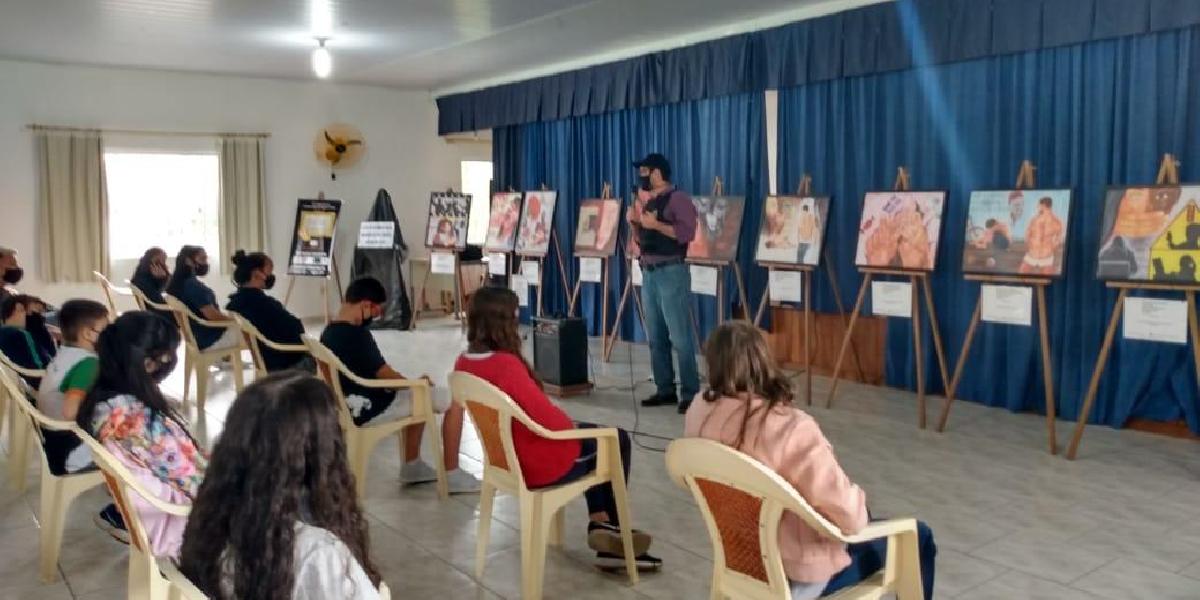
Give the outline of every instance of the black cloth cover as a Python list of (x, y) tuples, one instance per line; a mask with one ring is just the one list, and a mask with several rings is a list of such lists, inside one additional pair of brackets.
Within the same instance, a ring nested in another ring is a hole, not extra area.
[(373, 321), (371, 329), (395, 329), (408, 330), (411, 326), (413, 312), (404, 279), (402, 267), (408, 253), (408, 248), (403, 238), (390, 195), (386, 190), (381, 188), (378, 192), (372, 209), (365, 221), (391, 221), (395, 226), (394, 243), (392, 249), (379, 249), (355, 248), (351, 270), (351, 278), (372, 277), (378, 279), (384, 286), (388, 293), (388, 301), (381, 316)]

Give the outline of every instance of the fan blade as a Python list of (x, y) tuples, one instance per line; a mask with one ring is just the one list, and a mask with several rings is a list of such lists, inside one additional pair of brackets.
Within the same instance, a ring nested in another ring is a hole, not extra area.
[(327, 161), (336, 162), (340, 158), (340, 154), (336, 152), (336, 150), (330, 148), (325, 151), (325, 158)]
[(362, 145), (362, 140), (350, 140), (346, 142), (346, 145)]
[(335, 144), (333, 138), (329, 135), (327, 131), (323, 131), (324, 136), (328, 144)]

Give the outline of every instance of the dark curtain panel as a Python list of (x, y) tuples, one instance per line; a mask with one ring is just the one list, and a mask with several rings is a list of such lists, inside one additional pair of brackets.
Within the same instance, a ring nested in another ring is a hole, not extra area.
[[(941, 328), (952, 371), (980, 286), (963, 280), (960, 266), (969, 191), (1011, 187), (1022, 159), (1035, 161), (1039, 187), (1074, 187), (1064, 278), (1047, 291), (1058, 413), (1069, 420), (1077, 416), (1116, 296), (1094, 277), (1105, 185), (1153, 183), (1162, 153), (1182, 156), (1182, 181), (1200, 181), (1200, 27), (891, 73), (816, 83), (780, 91), (779, 189), (793, 189), (804, 172), (812, 172), (815, 190), (833, 195), (829, 236), (841, 291), (851, 304), (860, 281), (853, 258), (863, 192), (890, 188), (898, 164), (911, 169), (913, 189), (948, 189), (949, 199), (933, 285)], [(1119, 331), (1091, 420), (1119, 427), (1132, 417), (1167, 421), (1184, 417), (1193, 431), (1200, 433), (1196, 380), (1189, 347), (1120, 340)], [(1045, 410), (1036, 329), (981, 324), (959, 391), (959, 397), (1014, 410)], [(913, 388), (911, 324), (905, 319), (892, 319), (888, 330), (887, 382)], [(942, 389), (930, 341), (925, 338), (925, 378), (934, 390)], [(832, 310), (831, 296), (823, 277), (815, 277), (818, 309)]]
[[(536, 189), (543, 183), (559, 192), (554, 224), (571, 285), (578, 276), (578, 263), (572, 252), (580, 200), (599, 197), (604, 182), (612, 182), (614, 192), (627, 206), (637, 174), (630, 163), (650, 152), (662, 152), (671, 161), (675, 185), (695, 195), (709, 195), (716, 175), (722, 178), (725, 194), (747, 198), (738, 254), (753, 304), (765, 283), (765, 275), (751, 265), (763, 200), (767, 190), (767, 173), (764, 100), (761, 92), (546, 122), (496, 128), (493, 137), (493, 158), (498, 189)], [(566, 314), (570, 290), (561, 287), (553, 245), (545, 266), (545, 309), (548, 314)], [(599, 284), (583, 284), (577, 313), (585, 317), (592, 336), (600, 333), (602, 308)], [(610, 264), (609, 313), (611, 319), (628, 273), (626, 260), (614, 260)], [(696, 300), (694, 305), (702, 339), (714, 325), (716, 304), (710, 296)], [(622, 335), (627, 339), (645, 339), (630, 299), (621, 322)], [(736, 285), (730, 270), (726, 269), (727, 316), (736, 300)], [(621, 242), (629, 231), (622, 218)]]

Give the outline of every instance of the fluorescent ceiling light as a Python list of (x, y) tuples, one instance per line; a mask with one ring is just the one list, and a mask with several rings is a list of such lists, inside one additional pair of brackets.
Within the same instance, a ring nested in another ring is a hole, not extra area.
[(324, 39), (318, 39), (319, 46), (312, 51), (312, 68), (315, 75), (319, 78), (328, 78), (332, 71), (332, 57), (330, 51), (326, 48)]
[(334, 21), (332, 0), (311, 0), (311, 34), (315, 37), (329, 37), (333, 32), (333, 25)]

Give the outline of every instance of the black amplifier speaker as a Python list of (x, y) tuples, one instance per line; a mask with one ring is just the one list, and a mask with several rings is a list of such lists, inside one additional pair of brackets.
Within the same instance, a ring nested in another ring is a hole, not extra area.
[(557, 387), (588, 385), (588, 341), (586, 328), (583, 319), (578, 317), (568, 318), (533, 318), (533, 349), (535, 370), (543, 381)]

